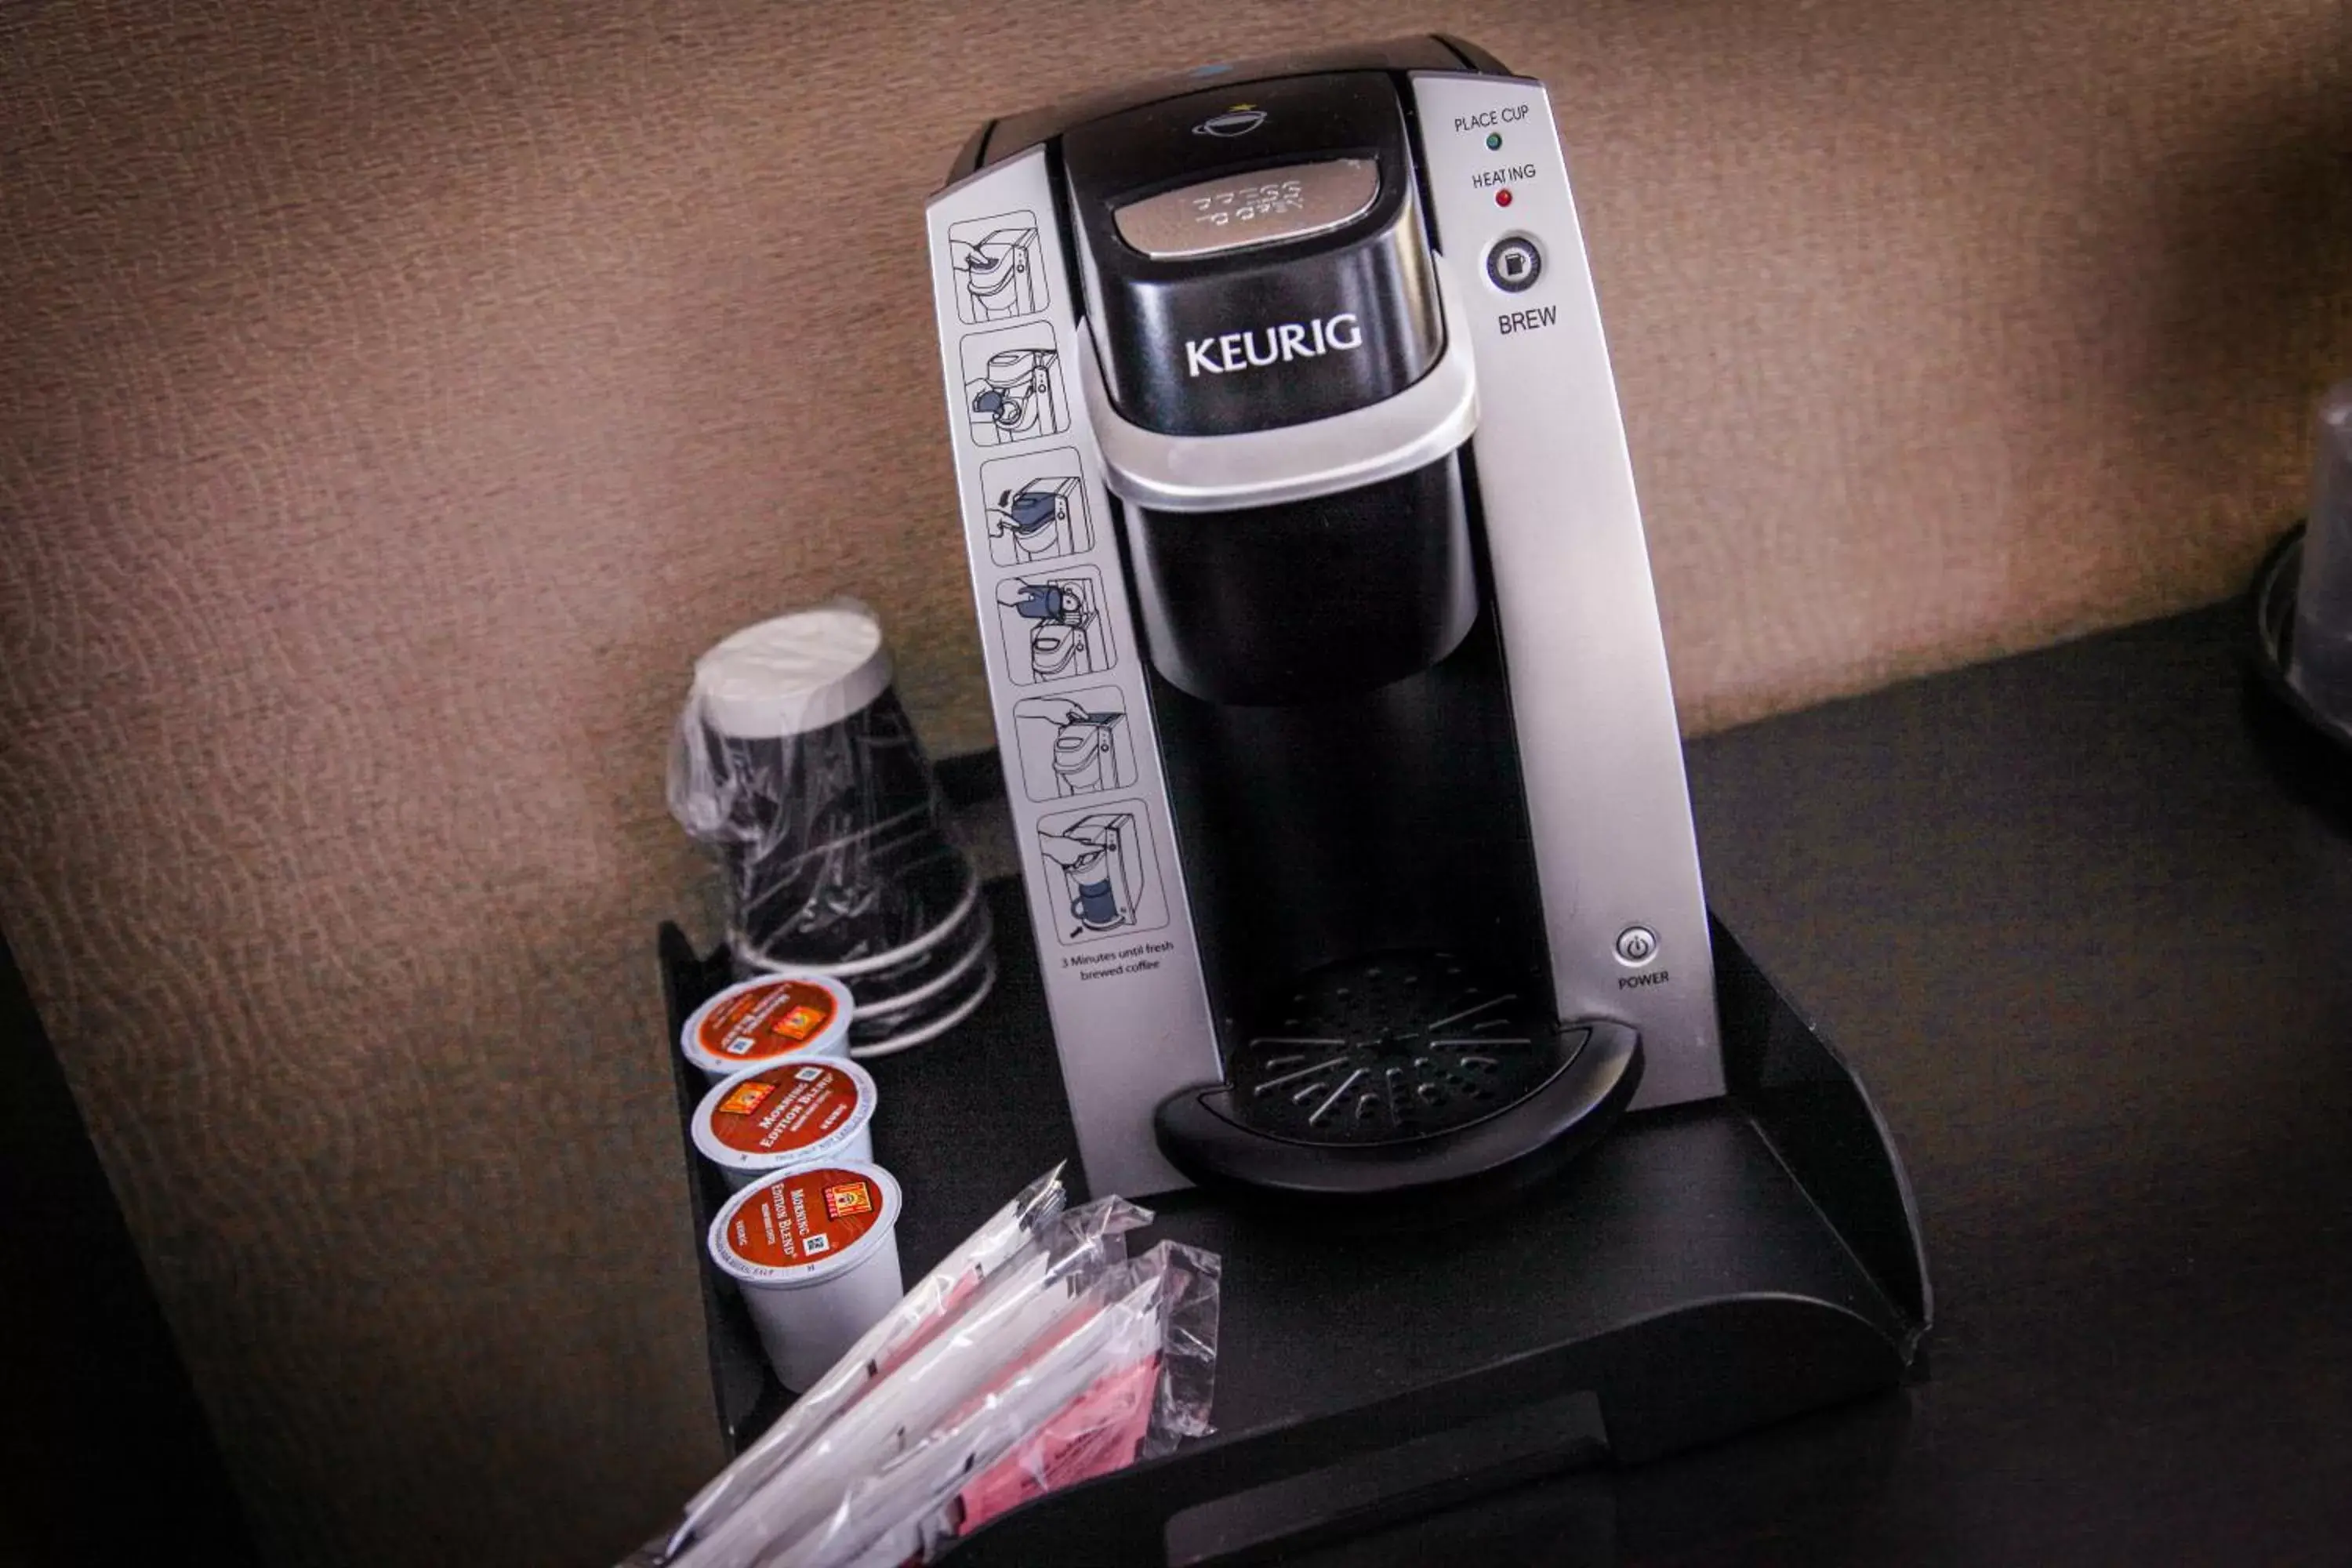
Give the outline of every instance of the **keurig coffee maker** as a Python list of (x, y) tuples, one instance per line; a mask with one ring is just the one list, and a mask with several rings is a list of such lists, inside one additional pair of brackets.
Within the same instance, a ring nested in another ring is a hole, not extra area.
[[(996, 719), (1055, 1033), (1087, 1172), (1096, 1191), (1155, 1192), (1183, 1180), (1332, 1200), (1488, 1181), (1579, 1148), (1621, 1112), (1723, 1092), (1710, 947), (1673, 700), (1634, 488), (1596, 300), (1546, 91), (1464, 43), (1429, 37), (1222, 68), (992, 122), (973, 137), (928, 216), (951, 435)], [(1055, 698), (1055, 743), (1024, 742)]]

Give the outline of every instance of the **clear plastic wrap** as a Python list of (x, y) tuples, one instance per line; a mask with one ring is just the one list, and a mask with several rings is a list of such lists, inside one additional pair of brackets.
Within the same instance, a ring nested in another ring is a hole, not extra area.
[(1107, 1376), (1024, 1435), (957, 1490), (950, 1506), (935, 1519), (942, 1534), (966, 1534), (1013, 1507), (1058, 1487), (1171, 1452), (1180, 1442), (1211, 1434), (1221, 1289), (1220, 1260), (1215, 1254), (1163, 1242), (1141, 1261), (1158, 1279), (1159, 1353), (1139, 1377), (1124, 1372)]
[(826, 1374), (800, 1396), (773, 1426), (688, 1501), (680, 1524), (644, 1563), (660, 1563), (678, 1557), (693, 1536), (710, 1531), (877, 1378), (896, 1367), (970, 1302), (983, 1286), (1017, 1259), (1035, 1253), (1066, 1207), (1067, 1189), (1058, 1164), (997, 1211), (909, 1290), (892, 1312), (868, 1331)]
[(955, 1539), (1034, 1496), (1166, 1451), (1182, 1438), (1207, 1433), (1217, 1333), (1218, 1269), (1215, 1256), (1162, 1242), (1142, 1258), (1105, 1268), (1069, 1298), (1052, 1322), (1031, 1336), (1018, 1354), (1002, 1361), (987, 1382), (914, 1443), (850, 1482), (833, 1509), (794, 1539), (780, 1538), (755, 1562), (763, 1568), (879, 1568), (933, 1557)]
[[(756, 1446), (706, 1496), (724, 1488), (726, 1507), (704, 1507), (690, 1527), (673, 1538), (669, 1560), (683, 1568), (748, 1568), (782, 1542), (794, 1541), (816, 1526), (850, 1485), (914, 1443), (973, 1396), (1105, 1273), (1126, 1261), (1125, 1235), (1150, 1221), (1150, 1212), (1122, 1199), (1108, 1198), (1070, 1208), (1035, 1226), (973, 1288), (959, 1288), (968, 1270), (949, 1285), (938, 1310), (895, 1313), (886, 1322), (902, 1326), (880, 1354), (868, 1358), (862, 1343), (844, 1362), (856, 1367), (844, 1381), (829, 1373), (810, 1392), (827, 1400), (778, 1441)], [(915, 1294), (936, 1289), (937, 1272)]]
[(925, 753), (891, 685), (892, 663), (877, 621), (862, 603), (845, 597), (744, 628), (702, 656), (670, 745), (667, 790), (669, 809), (689, 836), (716, 854), (725, 877), (730, 946), (739, 972), (815, 970), (849, 983), (857, 1001), (852, 1051), (872, 1055), (935, 1037), (972, 1009), (994, 980), (992, 934), (971, 867), (944, 833), (940, 798)]

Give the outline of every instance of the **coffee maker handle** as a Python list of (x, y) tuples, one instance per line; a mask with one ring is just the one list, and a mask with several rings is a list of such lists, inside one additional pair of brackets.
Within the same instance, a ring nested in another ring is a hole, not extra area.
[(1077, 333), (1078, 376), (1111, 491), (1131, 504), (1162, 512), (1218, 512), (1302, 501), (1380, 482), (1423, 468), (1458, 448), (1475, 433), (1479, 418), (1478, 391), (1464, 295), (1444, 254), (1433, 251), (1446, 345), (1430, 372), (1402, 392), (1374, 405), (1328, 417), (1262, 430), (1212, 436), (1171, 436), (1144, 429), (1120, 416), (1112, 402), (1090, 330)]

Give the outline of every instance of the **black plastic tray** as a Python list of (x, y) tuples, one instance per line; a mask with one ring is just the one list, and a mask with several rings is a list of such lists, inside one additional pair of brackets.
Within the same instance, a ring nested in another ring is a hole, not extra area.
[[(1166, 1236), (1221, 1253), (1225, 1284), (1213, 1438), (1160, 1460), (1047, 1497), (988, 1525), (950, 1554), (959, 1564), (1089, 1561), (1181, 1563), (1245, 1561), (1423, 1513), (1532, 1477), (1604, 1463), (1636, 1464), (1897, 1384), (1916, 1374), (1932, 1304), (1911, 1194), (1885, 1129), (1853, 1075), (1718, 924), (1714, 936), (1730, 1096), (1720, 1101), (1633, 1116), (1557, 1180), (1497, 1213), (1415, 1217), (1405, 1229), (1370, 1231), (1321, 1226), (1185, 1192), (1153, 1202), (1160, 1218), (1139, 1245)], [(1001, 961), (999, 990), (963, 1029), (906, 1056), (870, 1063), (883, 1092), (875, 1150), (908, 1192), (898, 1238), (908, 1276), (927, 1268), (1011, 1193), (1058, 1159), (1076, 1160), (1020, 887), (992, 884)], [(750, 1442), (783, 1406), (739, 1300), (708, 1265), (704, 1279), (717, 1407), (730, 1449)], [(659, 942), (673, 1026), (729, 977), (724, 955), (698, 956), (675, 927), (664, 926)], [(688, 1147), (698, 1225), (705, 1228), (729, 1190)], [(675, 1050), (682, 1123), (705, 1085)]]

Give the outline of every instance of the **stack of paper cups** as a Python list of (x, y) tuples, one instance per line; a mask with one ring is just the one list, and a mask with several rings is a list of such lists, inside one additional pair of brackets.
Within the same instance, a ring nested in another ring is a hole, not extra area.
[[(991, 993), (996, 975), (992, 922), (977, 875), (966, 867), (956, 897), (923, 934), (898, 948), (850, 963), (828, 965), (824, 972), (852, 985), (859, 1000), (859, 1014), (849, 1040), (849, 1054), (863, 1059), (889, 1055), (940, 1037), (974, 1013)], [(738, 964), (752, 967), (773, 965), (767, 956), (737, 950)]]
[(930, 766), (893, 689), (893, 664), (878, 622), (865, 606), (846, 599), (773, 618), (730, 636), (700, 658), (672, 756), (671, 809), (696, 837), (717, 849), (728, 872), (733, 910), (728, 942), (740, 972), (822, 972), (855, 990), (859, 1013), (848, 1049), (858, 1058), (890, 1054), (942, 1036), (976, 1010), (992, 990), (996, 972), (991, 918), (971, 864), (948, 837)]
[(797, 1393), (810, 1387), (902, 1298), (903, 1283), (895, 1231), (903, 1201), (896, 1179), (872, 1163), (843, 1161), (802, 1168), (761, 1180), (738, 1193), (717, 1215), (707, 1238), (708, 1252), (718, 1267), (739, 1284), (769, 1361), (784, 1388)]

